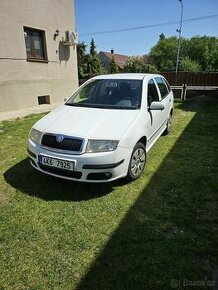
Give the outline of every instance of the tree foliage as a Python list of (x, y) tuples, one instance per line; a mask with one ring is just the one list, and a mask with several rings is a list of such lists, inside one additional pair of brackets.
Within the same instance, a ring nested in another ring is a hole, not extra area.
[(218, 70), (218, 38), (214, 37), (204, 36), (195, 36), (190, 39), (186, 39), (184, 47), (184, 55), (182, 53), (182, 56), (188, 56), (190, 59), (198, 63), (203, 71), (211, 71)]
[(98, 55), (97, 54), (95, 42), (93, 38), (91, 39), (90, 48), (90, 55), (94, 57)]
[(149, 54), (152, 59), (154, 64), (160, 72), (161, 71), (171, 71), (175, 70), (177, 47), (178, 41), (176, 37), (171, 37), (167, 38), (162, 34), (161, 33), (158, 43), (150, 49), (150, 54)]
[(89, 60), (88, 62), (89, 72), (90, 76), (101, 74), (103, 71), (101, 63), (97, 56), (96, 46), (93, 38), (91, 39), (90, 48)]
[(78, 75), (79, 79), (83, 79), (88, 77), (88, 56), (86, 52), (86, 50), (87, 44), (86, 46), (84, 42), (80, 43), (78, 43), (77, 48), (77, 53), (78, 71)]
[[(185, 68), (189, 71), (193, 70), (210, 71), (214, 71), (218, 70), (218, 38), (214, 37), (204, 36), (196, 36), (189, 39), (181, 38), (181, 44), (180, 57), (181, 61), (179, 64), (179, 69), (180, 71)], [(178, 40), (175, 36), (167, 38), (161, 33), (158, 43), (151, 48), (149, 55), (155, 65), (159, 71), (175, 71), (177, 51), (178, 47)], [(190, 68), (186, 65), (190, 64)]]
[(148, 57), (145, 55), (143, 56), (135, 56), (129, 57), (127, 61), (124, 66), (124, 72), (139, 73), (156, 73), (157, 71), (156, 67), (155, 66), (150, 64), (149, 61)]
[(180, 71), (193, 72), (199, 72), (201, 69), (200, 65), (195, 61), (191, 60), (189, 57), (185, 57), (181, 60), (180, 65)]
[[(218, 71), (218, 38), (206, 36), (195, 36), (189, 39), (183, 38), (181, 40), (180, 60), (179, 65), (179, 71), (188, 71), (192, 72), (203, 71)], [(155, 73), (159, 71), (175, 71), (177, 51), (178, 47), (178, 38), (174, 36), (168, 38), (162, 33), (159, 37), (158, 43), (151, 48), (149, 55), (137, 56), (129, 57), (124, 67), (124, 72), (130, 72), (143, 73), (147, 72), (151, 73)], [(93, 37), (91, 40), (89, 53), (86, 52), (87, 45), (83, 42), (78, 44), (77, 51), (79, 79), (92, 77), (92, 76), (104, 73), (104, 70), (97, 56), (96, 46)], [(119, 70), (113, 58), (110, 65), (111, 73), (115, 73)]]
[(102, 74), (103, 72), (103, 68), (97, 56), (96, 46), (94, 40), (95, 39), (91, 39), (89, 53), (86, 52), (87, 45), (83, 42), (79, 43), (77, 47), (77, 51), (78, 71), (78, 75), (79, 79), (87, 79), (95, 75)]
[(111, 61), (110, 64), (110, 71), (113, 75), (113, 73), (118, 73), (119, 71), (119, 69), (115, 61), (114, 56), (113, 56)]

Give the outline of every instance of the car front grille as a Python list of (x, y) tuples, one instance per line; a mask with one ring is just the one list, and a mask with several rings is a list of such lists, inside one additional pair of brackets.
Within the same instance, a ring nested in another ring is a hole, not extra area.
[(63, 140), (59, 140), (58, 137), (60, 137), (60, 135), (44, 134), (42, 140), (41, 145), (46, 147), (56, 149), (68, 151), (80, 152), (82, 149), (83, 139), (82, 139), (71, 137), (61, 135), (62, 139)]

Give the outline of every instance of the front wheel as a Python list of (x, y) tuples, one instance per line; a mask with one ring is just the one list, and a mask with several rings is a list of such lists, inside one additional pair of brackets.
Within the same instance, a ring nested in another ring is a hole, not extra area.
[(140, 142), (138, 142), (133, 149), (133, 151), (130, 160), (127, 177), (128, 180), (131, 181), (135, 180), (140, 177), (142, 173), (146, 163), (146, 149), (144, 144)]

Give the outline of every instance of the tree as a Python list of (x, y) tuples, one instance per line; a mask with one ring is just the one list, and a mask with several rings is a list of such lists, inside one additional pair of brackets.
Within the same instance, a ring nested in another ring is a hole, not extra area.
[(97, 56), (96, 46), (93, 37), (91, 40), (90, 47), (90, 51), (89, 58), (88, 62), (89, 72), (90, 77), (94, 75), (97, 75), (102, 73), (103, 71), (103, 67), (102, 69), (101, 63)]
[(164, 34), (162, 32), (159, 36), (159, 40), (162, 40), (166, 38)]
[(172, 37), (166, 38), (162, 33), (159, 38), (159, 40), (156, 45), (151, 48), (149, 55), (152, 59), (154, 64), (160, 72), (161, 71), (173, 71), (175, 70), (176, 58), (178, 41), (176, 37)]
[(86, 52), (86, 50), (87, 44), (86, 46), (84, 42), (80, 42), (82, 43), (78, 43), (77, 48), (77, 53), (78, 71), (78, 75), (79, 79), (83, 79), (88, 77), (88, 56)]
[(204, 36), (196, 36), (189, 39), (188, 38), (185, 49), (185, 55), (183, 56), (189, 56), (191, 60), (192, 60), (198, 63), (204, 71), (210, 71), (217, 70), (218, 68), (218, 38), (214, 37)]
[(110, 71), (113, 75), (113, 73), (118, 73), (119, 71), (119, 69), (115, 61), (114, 57), (113, 55), (110, 65)]
[(149, 65), (149, 61), (146, 55), (142, 56), (135, 56), (129, 57), (127, 61), (124, 66), (124, 72), (139, 73), (144, 73), (148, 72), (152, 73), (156, 73), (157, 71), (156, 67), (150, 64)]
[(90, 55), (94, 56), (92, 57), (97, 56), (97, 54), (95, 42), (93, 38), (91, 39), (90, 48)]
[(188, 57), (184, 57), (181, 61), (179, 66), (180, 70), (180, 71), (195, 72), (199, 72), (201, 69), (200, 65), (195, 61), (192, 60)]
[[(180, 59), (184, 59), (183, 66), (187, 67), (187, 63), (190, 65), (192, 70), (214, 71), (218, 70), (218, 38), (214, 37), (204, 36), (196, 36), (189, 39), (182, 38), (181, 41)], [(178, 45), (178, 40), (175, 36), (167, 38), (162, 33), (156, 45), (151, 48), (149, 55), (153, 61), (153, 62), (159, 71), (175, 71), (176, 58)], [(181, 62), (178, 69), (181, 70)]]

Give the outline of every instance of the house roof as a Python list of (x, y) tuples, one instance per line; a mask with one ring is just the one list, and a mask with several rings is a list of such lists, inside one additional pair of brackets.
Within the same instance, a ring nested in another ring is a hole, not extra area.
[(103, 54), (107, 57), (108, 57), (111, 61), (114, 56), (114, 59), (117, 65), (120, 69), (124, 69), (123, 68), (128, 58), (128, 56), (119, 54), (113, 53), (102, 51), (99, 52)]

